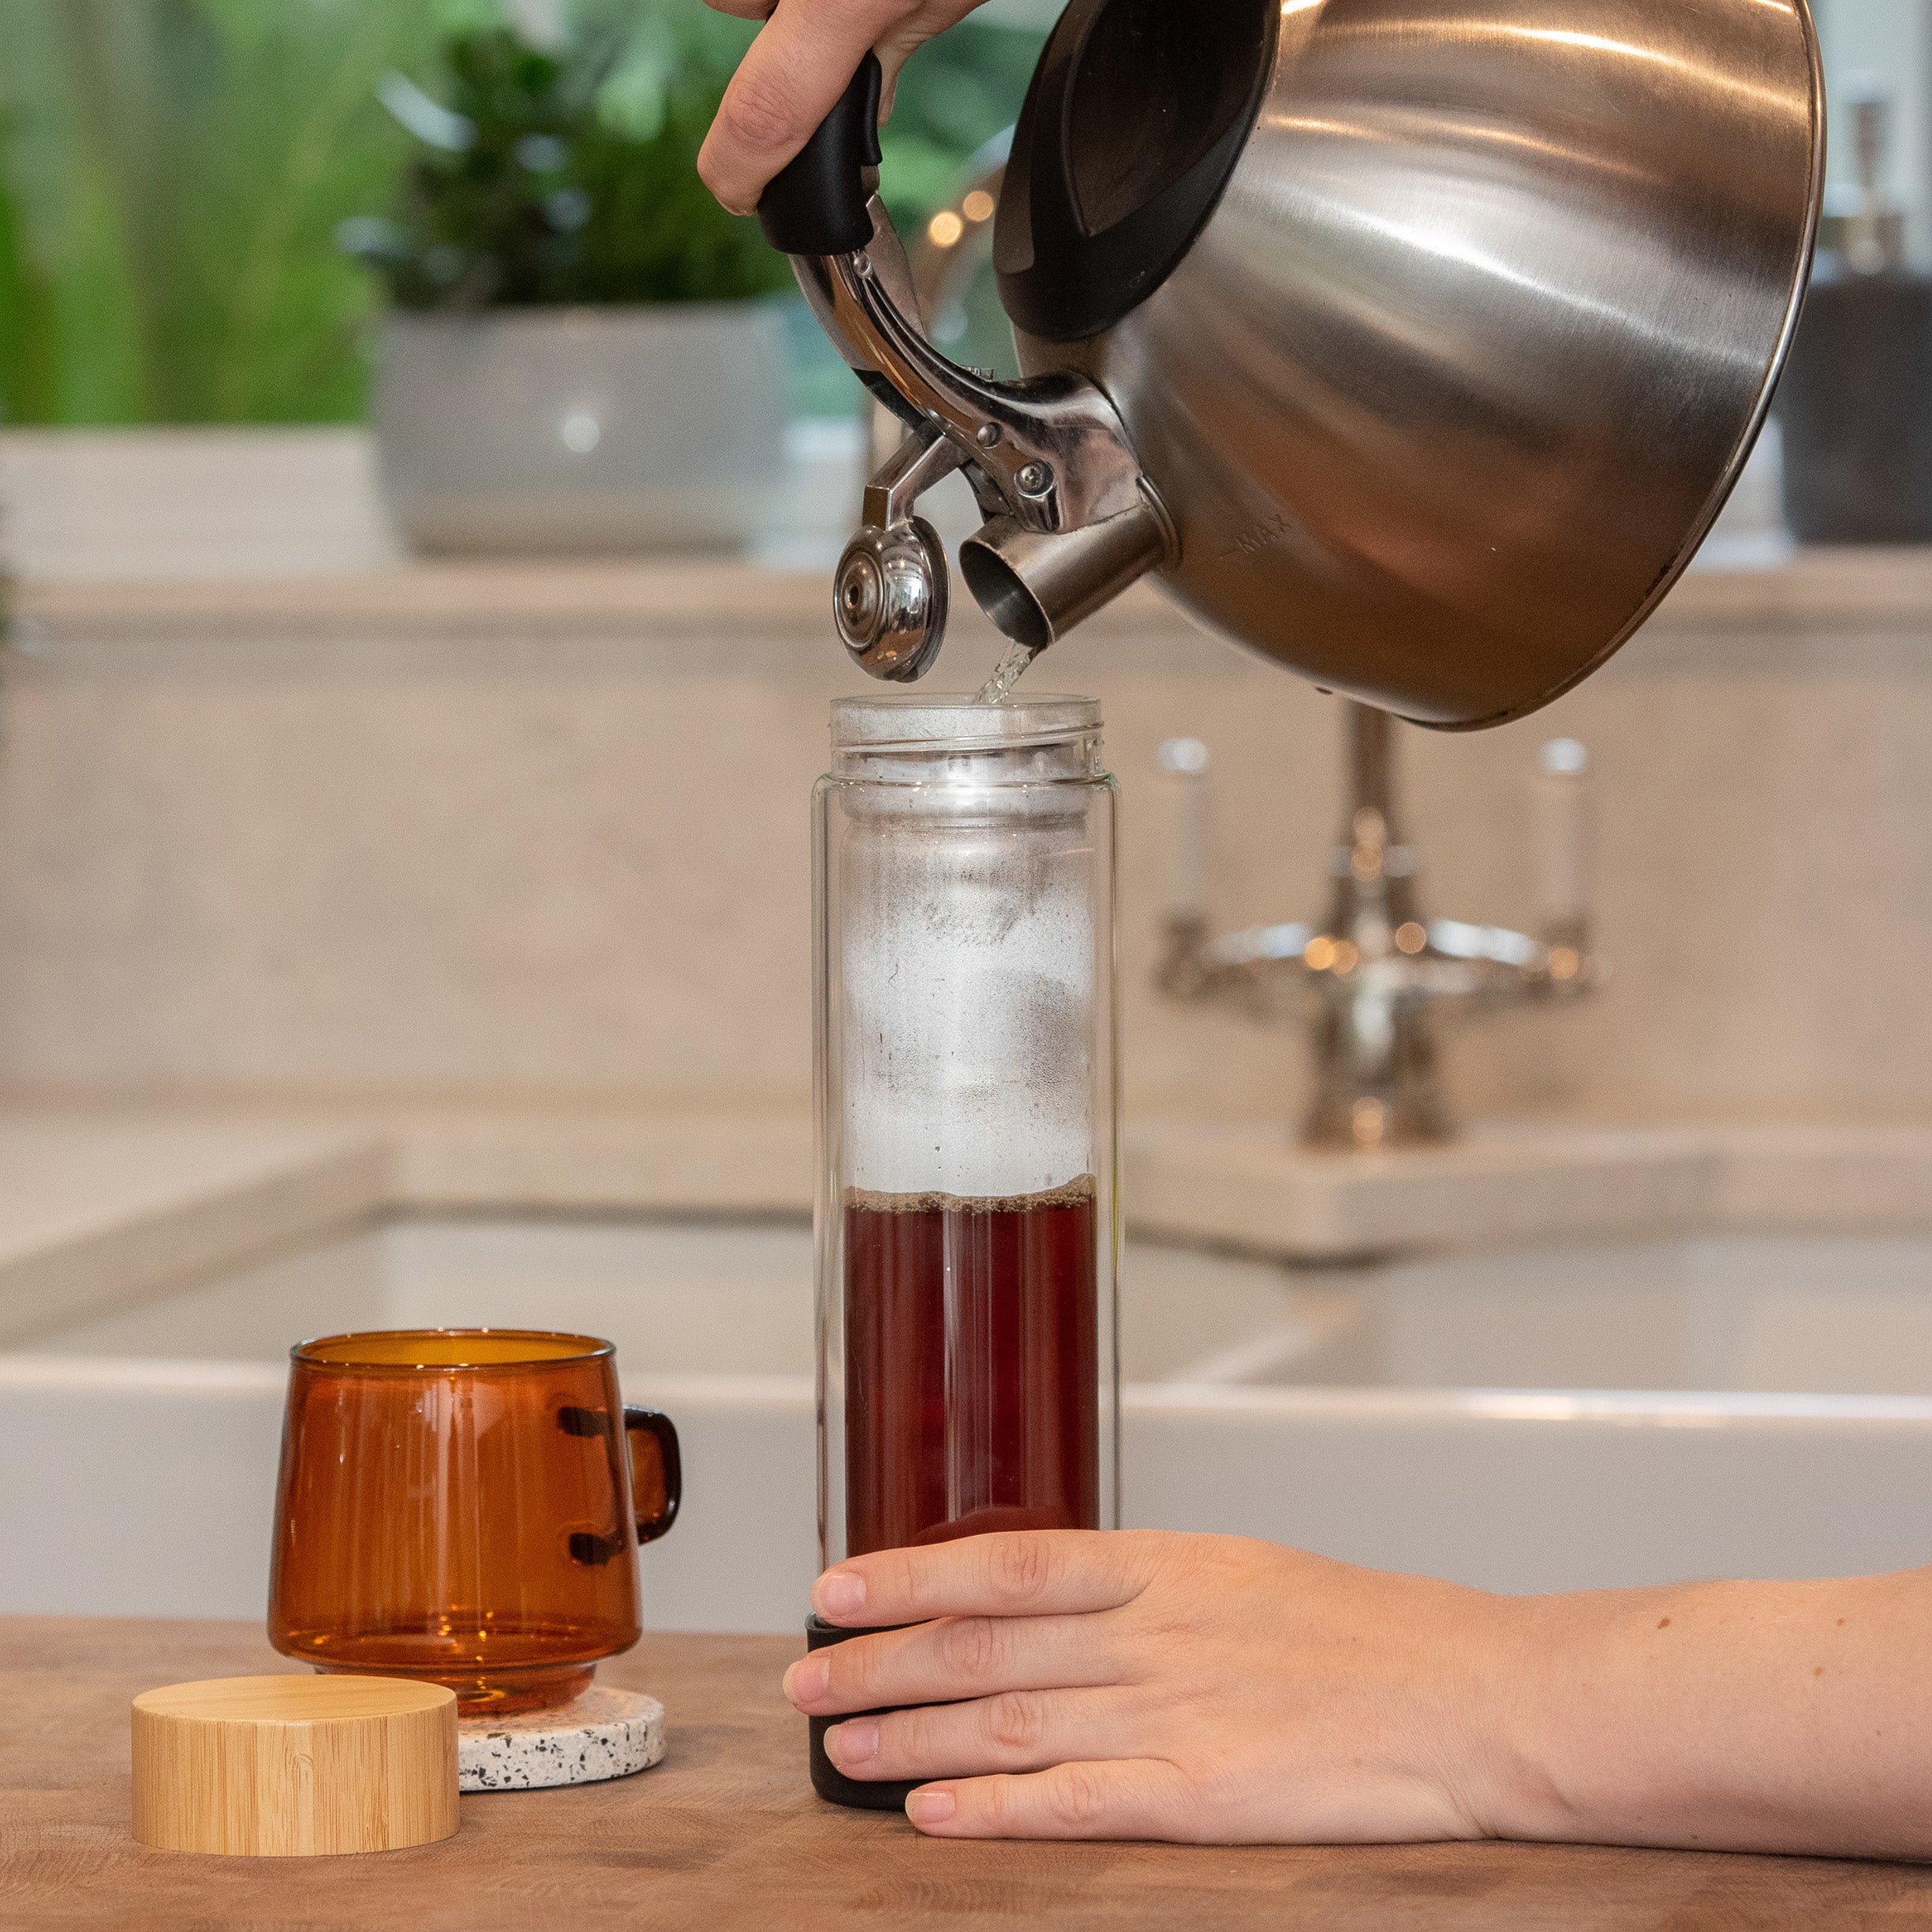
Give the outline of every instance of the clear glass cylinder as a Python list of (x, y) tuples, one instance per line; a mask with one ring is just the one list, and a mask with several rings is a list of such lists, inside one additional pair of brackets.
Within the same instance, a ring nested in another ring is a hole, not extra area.
[(1038, 697), (999, 707), (921, 694), (839, 701), (832, 708), (832, 767), (815, 799), (820, 1192), (817, 1220), (822, 1560), (1003, 1529), (1113, 1527), (1118, 1523), (1117, 1140), (1114, 982), (1115, 787), (1101, 765), (1101, 711), (1094, 700)]

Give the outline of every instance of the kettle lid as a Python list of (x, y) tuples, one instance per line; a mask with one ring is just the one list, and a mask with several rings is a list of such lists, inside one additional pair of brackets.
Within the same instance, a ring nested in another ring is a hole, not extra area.
[(1011, 320), (1028, 335), (1052, 343), (1086, 340), (1110, 328), (1158, 288), (1184, 258), (1220, 200), (1252, 131), (1276, 52), (1279, 0), (1223, 0), (1183, 9), (1167, 0), (1073, 0), (1047, 42), (1018, 122), (1000, 197), (993, 252), (1003, 302)]

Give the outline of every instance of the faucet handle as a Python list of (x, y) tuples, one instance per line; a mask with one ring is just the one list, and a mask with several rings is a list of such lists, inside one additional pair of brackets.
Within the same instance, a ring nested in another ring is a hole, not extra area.
[(1208, 746), (1197, 738), (1178, 738), (1168, 740), (1158, 748), (1157, 761), (1170, 801), (1165, 920), (1171, 928), (1205, 929), (1209, 917), (1214, 830), (1212, 759)]
[[(1594, 802), (1588, 750), (1579, 741), (1568, 738), (1549, 741), (1541, 749), (1533, 787), (1531, 830), (1535, 880), (1544, 937), (1553, 952), (1553, 977), (1575, 977), (1582, 966), (1589, 924), (1594, 843)], [(1569, 975), (1556, 975), (1554, 955), (1567, 948), (1574, 959)]]

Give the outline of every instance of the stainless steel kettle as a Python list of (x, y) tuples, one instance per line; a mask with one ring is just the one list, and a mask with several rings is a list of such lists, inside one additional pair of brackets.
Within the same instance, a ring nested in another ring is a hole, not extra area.
[(760, 214), (845, 358), (907, 424), (907, 439), (866, 491), (864, 525), (839, 566), (834, 608), (848, 648), (875, 675), (910, 680), (931, 667), (945, 628), (946, 559), (916, 500), (936, 480), (963, 469), (986, 521), (959, 552), (968, 589), (1006, 635), (1037, 652), (1150, 571), (1205, 624), (1329, 687), (1427, 724), (1467, 728), (1504, 722), (1549, 702), (1602, 662), (1640, 625), (1693, 555), (1750, 453), (1788, 346), (1810, 264), (1823, 178), (1824, 109), (1817, 39), (1802, 0), (1073, 0), (1048, 39), (1018, 126), (998, 211), (994, 258), (1025, 376), (1004, 383), (951, 364), (926, 338), (902, 250), (875, 192), (878, 68), (872, 58), (806, 150), (768, 189)]

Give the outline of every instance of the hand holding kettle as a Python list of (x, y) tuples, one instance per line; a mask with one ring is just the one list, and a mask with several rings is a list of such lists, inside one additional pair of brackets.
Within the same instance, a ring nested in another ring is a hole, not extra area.
[(869, 49), (880, 58), (887, 107), (903, 61), (920, 44), (966, 17), (981, 0), (800, 0), (775, 13), (776, 0), (705, 0), (712, 9), (743, 18), (769, 20), (734, 77), (699, 159), (699, 173), (723, 206), (735, 214), (750, 214), (769, 180), (798, 152), (844, 92)]

